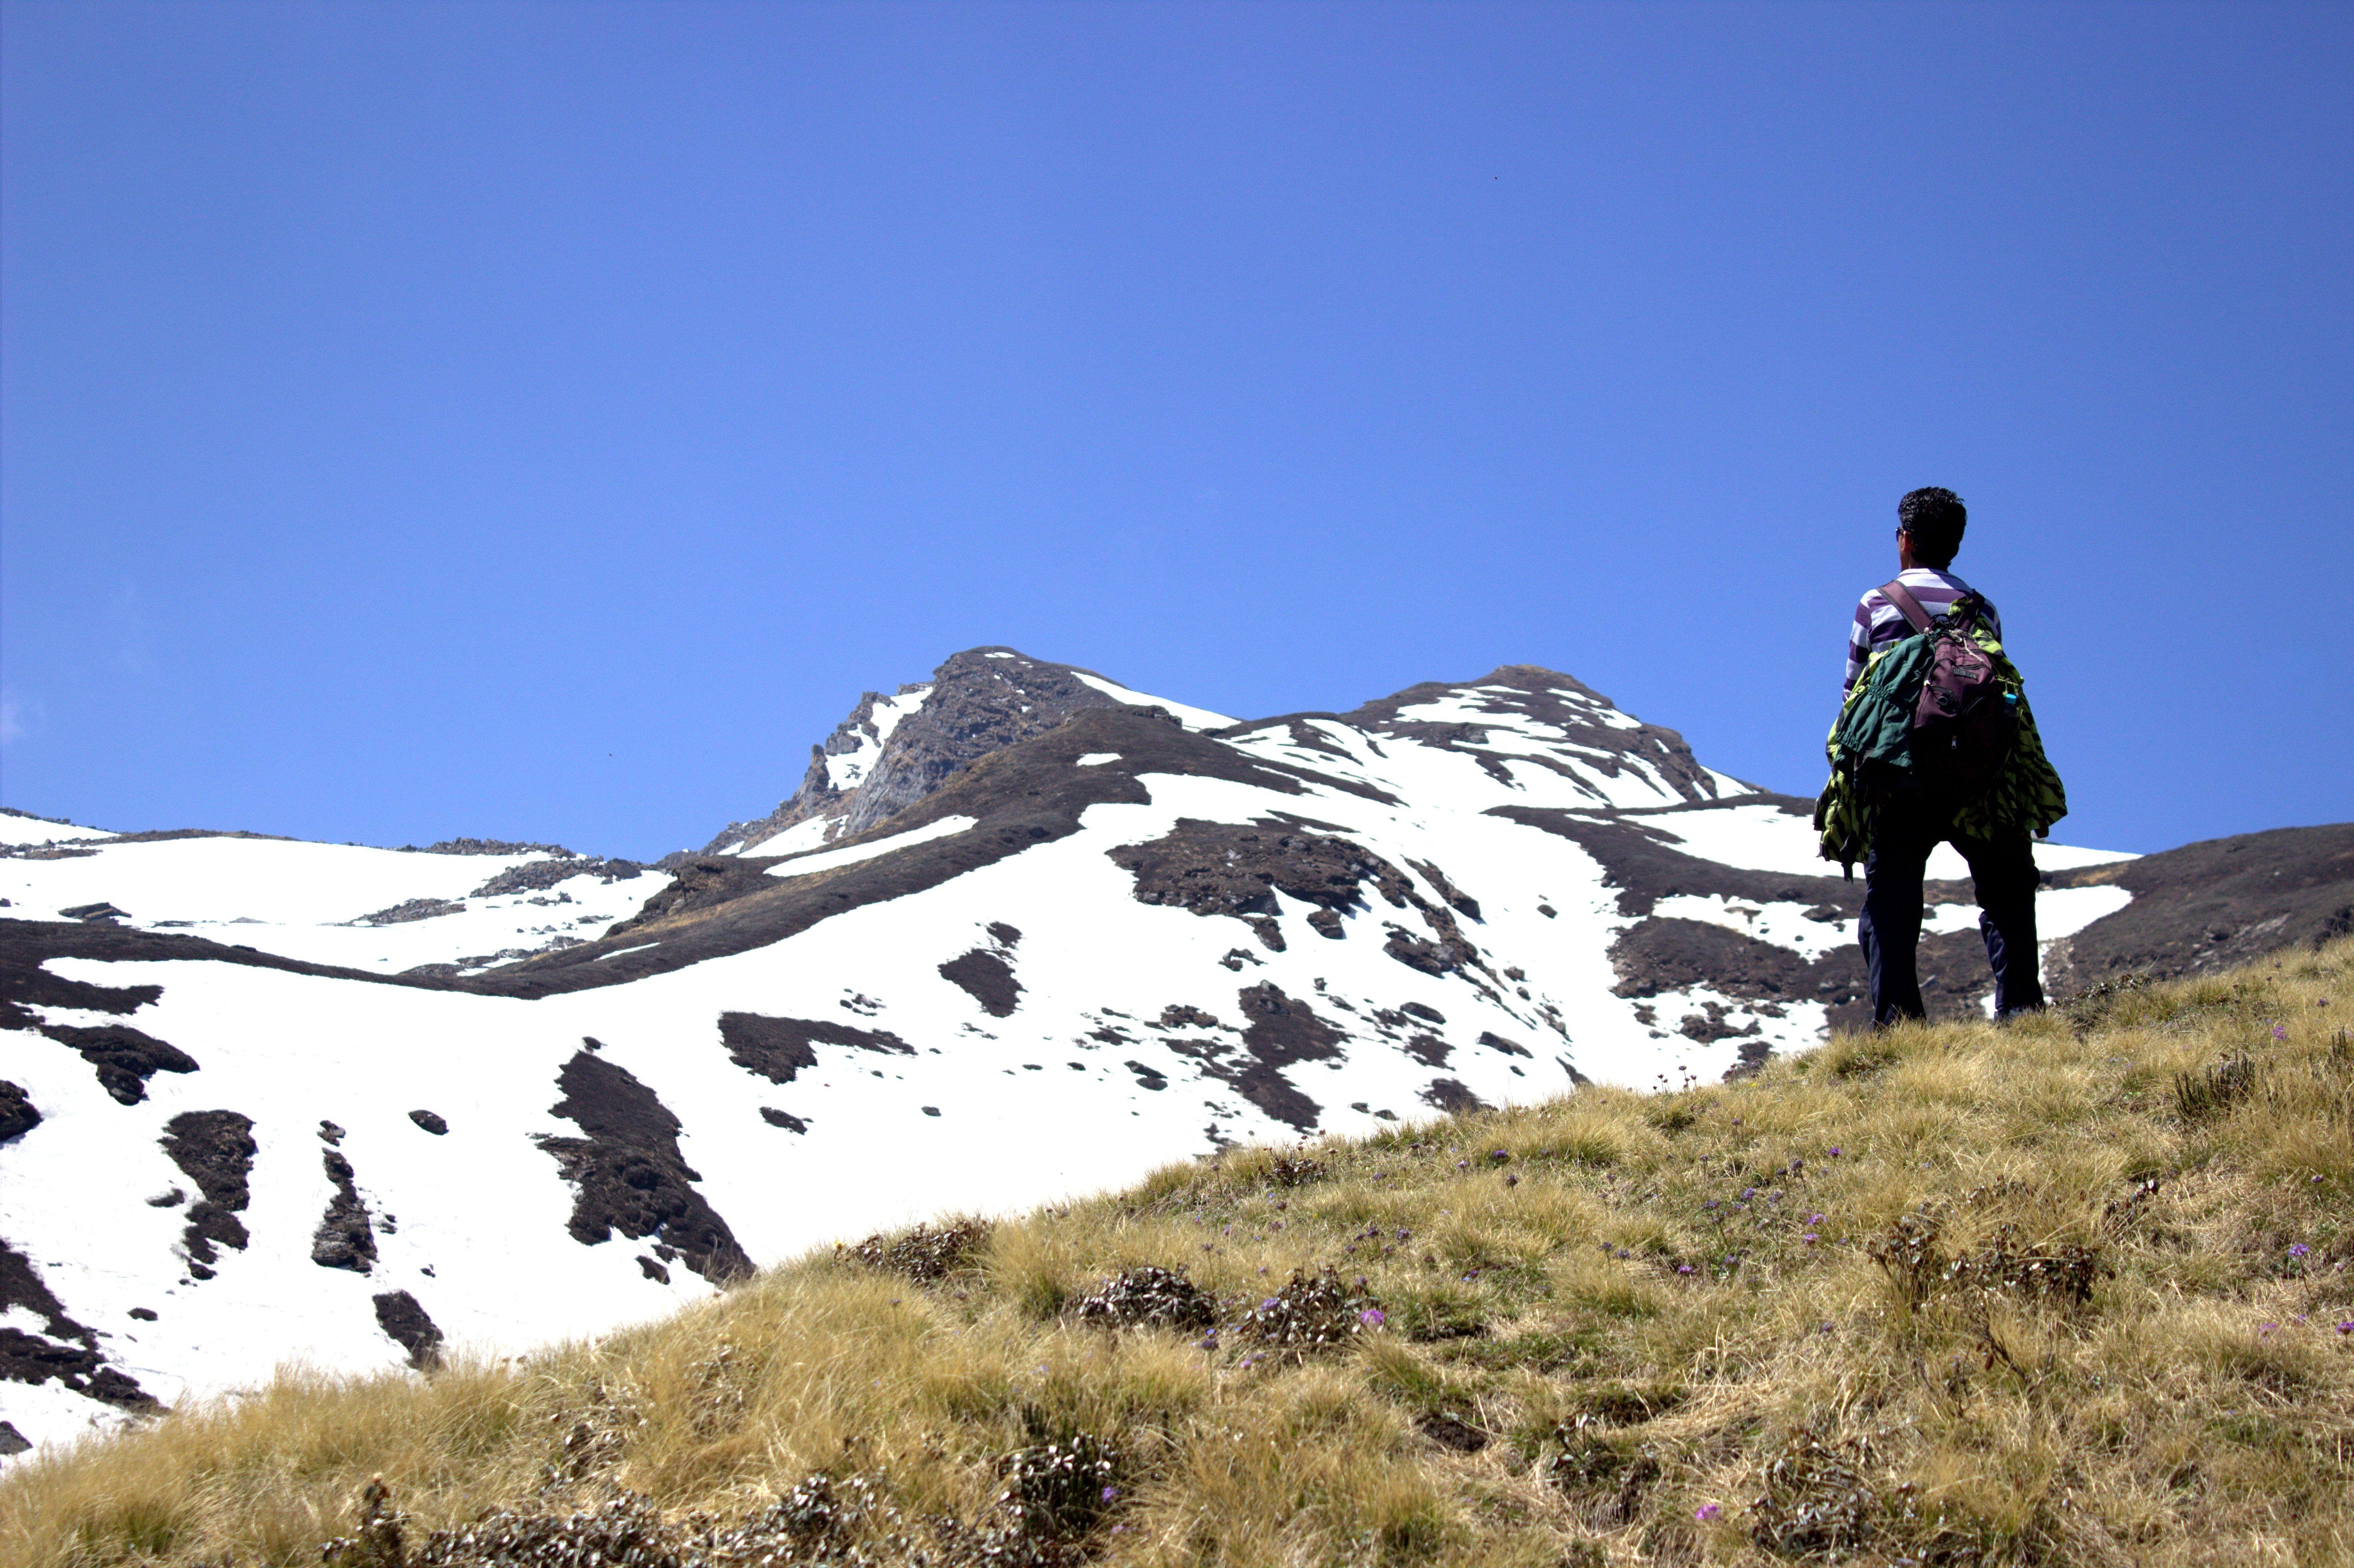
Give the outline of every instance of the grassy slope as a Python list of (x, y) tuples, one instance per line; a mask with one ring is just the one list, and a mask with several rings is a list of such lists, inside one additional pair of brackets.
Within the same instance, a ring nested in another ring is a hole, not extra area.
[[(11, 1563), (316, 1562), (319, 1542), (355, 1521), (358, 1487), (380, 1471), (419, 1538), (496, 1504), (557, 1512), (626, 1488), (648, 1495), (686, 1542), (709, 1520), (737, 1520), (821, 1470), (853, 1501), (864, 1475), (882, 1500), (802, 1543), (820, 1556), (864, 1540), (878, 1560), (972, 1557), (979, 1538), (935, 1521), (1002, 1520), (1002, 1457), (1049, 1434), (1092, 1433), (1118, 1450), (1117, 1497), (1072, 1544), (1107, 1563), (1754, 1562), (1850, 1545), (1861, 1562), (2354, 1562), (2354, 941), (2226, 976), (2129, 993), (2006, 1031), (1967, 1023), (1844, 1039), (1746, 1082), (1651, 1097), (1608, 1090), (1307, 1150), (1321, 1170), (1289, 1186), (1271, 1150), (1165, 1170), (1136, 1189), (999, 1225), (961, 1269), (926, 1284), (829, 1255), (782, 1267), (671, 1322), (513, 1362), (453, 1364), (430, 1380), (302, 1378), (19, 1468), (0, 1482), (0, 1559)], [(1070, 1308), (1111, 1270), (1181, 1263), (1235, 1316), (1295, 1270), (1333, 1264), (1383, 1306), (1385, 1323), (1301, 1357), (1221, 1335), (1089, 1327)], [(2237, 1097), (2186, 1106), (2176, 1078), (2244, 1051), (2257, 1065)]]

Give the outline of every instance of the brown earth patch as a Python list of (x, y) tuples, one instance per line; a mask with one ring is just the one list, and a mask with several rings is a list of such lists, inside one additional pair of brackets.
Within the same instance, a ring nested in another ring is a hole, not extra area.
[(2048, 990), (2062, 996), (2127, 971), (2168, 979), (2218, 971), (2286, 948), (2316, 945), (2354, 930), (2354, 822), (2325, 826), (2285, 829), (2199, 842), (2131, 861), (2046, 874), (2045, 885), (2069, 888), (2115, 884), (2134, 895), (2129, 906), (2086, 927), (2052, 950), (2047, 958)]

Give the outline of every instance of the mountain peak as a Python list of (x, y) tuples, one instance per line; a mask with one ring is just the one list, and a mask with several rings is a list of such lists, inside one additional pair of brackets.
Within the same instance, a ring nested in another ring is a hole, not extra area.
[(787, 853), (816, 847), (868, 830), (928, 796), (961, 768), (998, 750), (1055, 729), (1080, 711), (1119, 706), (1162, 706), (1193, 728), (1224, 728), (1234, 721), (1131, 691), (1090, 670), (1034, 658), (1010, 647), (985, 644), (952, 654), (935, 669), (929, 681), (903, 684), (893, 695), (868, 691), (825, 741), (812, 746), (810, 765), (798, 789), (765, 819), (731, 824), (705, 847), (704, 854)]

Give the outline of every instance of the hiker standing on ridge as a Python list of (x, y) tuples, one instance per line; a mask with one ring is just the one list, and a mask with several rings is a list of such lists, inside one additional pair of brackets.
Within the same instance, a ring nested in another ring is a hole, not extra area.
[(1898, 504), (1898, 577), (1861, 597), (1849, 636), (1843, 708), (1829, 746), (1833, 772), (1815, 812), (1825, 858), (1865, 863), (1866, 891), (1859, 927), (1876, 1027), (1926, 1016), (1916, 969), (1926, 860), (1938, 843), (1950, 842), (1967, 863), (1974, 884), (1999, 1019), (2043, 1006), (2033, 901), (2039, 878), (2030, 844), (2065, 813), (2064, 791), (2043, 753), (2018, 673), (2003, 652), (1995, 608), (1949, 570), (1967, 525), (1967, 508), (1949, 489), (1925, 488), (1907, 493)]

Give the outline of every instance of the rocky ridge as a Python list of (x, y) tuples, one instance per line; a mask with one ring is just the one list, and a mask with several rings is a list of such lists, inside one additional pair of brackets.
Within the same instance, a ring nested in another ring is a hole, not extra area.
[(1035, 660), (1006, 647), (983, 647), (959, 652), (938, 666), (929, 682), (901, 685), (893, 696), (868, 691), (825, 741), (812, 746), (810, 765), (798, 789), (764, 819), (729, 824), (705, 846), (703, 854), (758, 853), (802, 823), (822, 823), (816, 835), (797, 834), (792, 847), (803, 848), (864, 832), (935, 792), (950, 775), (984, 756), (1051, 731), (1082, 710), (1122, 706), (1104, 678), (1078, 668)]

